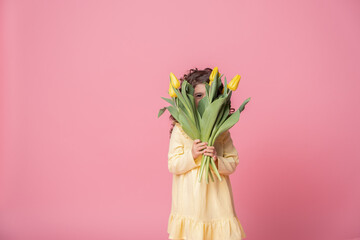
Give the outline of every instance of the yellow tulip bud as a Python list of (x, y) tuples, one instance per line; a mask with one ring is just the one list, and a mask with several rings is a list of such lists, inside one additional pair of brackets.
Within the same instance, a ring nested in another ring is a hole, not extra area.
[(177, 97), (177, 96), (173, 88), (172, 87), (171, 82), (169, 85), (169, 91), (168, 91), (170, 96), (173, 97)]
[(236, 75), (227, 85), (228, 89), (233, 90), (231, 91), (235, 91), (237, 88), (241, 77), (240, 75)]
[(171, 71), (170, 74), (170, 79), (171, 83), (174, 87), (174, 88), (178, 89), (180, 87), (180, 83), (178, 79), (176, 77)]
[(214, 79), (217, 72), (218, 73), (220, 77), (220, 75), (218, 71), (218, 67), (215, 67), (212, 71), (209, 78), (210, 82), (209, 84), (211, 85), (211, 83)]

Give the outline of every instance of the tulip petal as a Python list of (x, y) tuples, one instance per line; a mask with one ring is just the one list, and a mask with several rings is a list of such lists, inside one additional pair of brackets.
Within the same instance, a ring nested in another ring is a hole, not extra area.
[(179, 88), (180, 86), (180, 82), (172, 72), (170, 72), (170, 81), (172, 85), (176, 88)]

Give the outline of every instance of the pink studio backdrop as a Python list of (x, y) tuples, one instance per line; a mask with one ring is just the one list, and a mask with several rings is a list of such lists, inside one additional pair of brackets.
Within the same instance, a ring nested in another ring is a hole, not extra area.
[(360, 1), (233, 1), (37, 1), (3, 0), (0, 5), (1, 57), (0, 108), (1, 112), (0, 133), (0, 240), (85, 239), (168, 239), (167, 226), (170, 211), (172, 175), (168, 172), (167, 163), (170, 124), (168, 111), (158, 120), (158, 110), (168, 104), (159, 97), (168, 97), (169, 72), (173, 72), (179, 77), (192, 67), (216, 67), (230, 79), (238, 73), (242, 76), (239, 88), (233, 95), (232, 105), (237, 109), (246, 98), (252, 98), (231, 132), (241, 161), (231, 178), (236, 211), (249, 240), (340, 239), (360, 239), (360, 176), (359, 172), (360, 72)]

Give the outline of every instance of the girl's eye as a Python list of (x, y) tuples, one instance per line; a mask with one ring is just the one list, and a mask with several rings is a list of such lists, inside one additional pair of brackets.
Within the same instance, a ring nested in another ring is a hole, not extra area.
[(203, 95), (199, 94), (197, 95), (195, 96), (197, 97), (201, 97)]

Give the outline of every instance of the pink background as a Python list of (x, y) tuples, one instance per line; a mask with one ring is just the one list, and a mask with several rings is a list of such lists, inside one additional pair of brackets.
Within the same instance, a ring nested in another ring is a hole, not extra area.
[(168, 104), (159, 97), (168, 97), (169, 72), (173, 72), (179, 77), (192, 67), (216, 67), (230, 79), (238, 73), (242, 76), (239, 88), (233, 95), (232, 104), (237, 109), (246, 98), (252, 97), (237, 123), (231, 131), (240, 159), (237, 170), (231, 177), (236, 211), (249, 240), (340, 239), (360, 239), (360, 138), (360, 94), (360, 46), (360, 2), (355, 0), (337, 1), (234, 1), (34, 1), (4, 0), (0, 3), (1, 30), (0, 135), (0, 240), (83, 239), (167, 239), (167, 224), (170, 211), (172, 175), (168, 172), (167, 161), (170, 122), (168, 112), (158, 119), (158, 110)]

